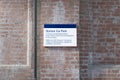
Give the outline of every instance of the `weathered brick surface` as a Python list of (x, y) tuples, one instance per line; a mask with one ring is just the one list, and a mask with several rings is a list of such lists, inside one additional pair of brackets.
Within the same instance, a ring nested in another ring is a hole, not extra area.
[[(120, 37), (120, 15), (119, 13), (120, 9), (119, 4), (120, 6), (120, 1), (118, 0), (38, 0), (38, 6), (37, 4), (38, 10), (38, 36), (37, 34), (38, 40), (38, 75), (38, 80), (79, 80), (79, 78), (82, 80), (119, 80), (120, 78), (120, 60), (119, 56), (120, 49), (119, 45)], [(14, 64), (22, 64), (22, 65), (27, 63), (26, 58), (27, 45), (26, 41), (27, 33), (27, 26), (28, 19), (27, 21), (28, 13), (27, 15), (28, 5), (28, 1), (26, 0), (1, 0), (0, 3), (0, 37), (0, 56), (1, 54), (0, 63), (1, 65), (5, 64), (9, 65)], [(76, 23), (78, 26), (77, 25), (78, 33), (78, 47), (76, 48), (63, 48), (65, 47), (57, 48), (45, 48), (43, 45), (43, 28), (45, 23), (55, 24), (55, 23), (59, 24), (64, 23)], [(33, 69), (31, 68), (17, 68), (19, 67), (9, 68), (1, 67), (0, 70), (0, 79), (3, 80), (32, 80), (33, 78)], [(30, 9), (30, 13), (32, 13), (32, 1), (34, 0), (30, 0), (31, 5)], [(79, 75), (79, 69), (80, 67), (80, 78)], [(17, 52), (22, 55), (19, 55), (15, 52)], [(80, 55), (80, 61), (79, 60), (79, 53)], [(30, 19), (30, 25), (32, 23)], [(80, 9), (80, 14), (79, 11), (79, 7)], [(79, 27), (79, 22), (80, 22), (80, 26)], [(80, 19), (79, 21), (79, 17), (80, 15)], [(29, 62), (32, 63), (33, 65), (33, 62)], [(79, 61), (80, 65), (79, 67)], [(15, 55), (13, 56), (10, 55)]]
[[(33, 0), (1, 0), (0, 3), (0, 66), (3, 65), (7, 65), (7, 67), (0, 67), (0, 80), (34, 80), (33, 77), (33, 57), (31, 57), (27, 55), (28, 45), (28, 40), (27, 42), (28, 35), (28, 31), (29, 29), (29, 34), (30, 40), (32, 38), (31, 33), (34, 30), (31, 30), (31, 26), (33, 26)], [(47, 23), (58, 24), (67, 24), (76, 23), (79, 31), (79, 0), (38, 0), (38, 6), (37, 4), (38, 12), (38, 33), (37, 38), (38, 36), (38, 57), (37, 55), (38, 63), (38, 80), (79, 80), (79, 46), (75, 48), (49, 48), (45, 48), (43, 45), (43, 25)], [(13, 65), (26, 65), (28, 61), (31, 63), (28, 67), (13, 66)], [(30, 51), (29, 55), (34, 55), (35, 54), (31, 54), (32, 50), (31, 51), (32, 41), (29, 46), (30, 50)], [(29, 57), (29, 61), (27, 57)], [(11, 68), (10, 65), (12, 65), (12, 66)]]
[(80, 31), (79, 38), (79, 44), (80, 48), (79, 46), (80, 56), (80, 76), (82, 80), (87, 80), (91, 79), (88, 77), (92, 75), (89, 74), (90, 70), (89, 72), (89, 65), (91, 62), (91, 58), (93, 58), (89, 55), (92, 53), (93, 49), (93, 42), (92, 35), (93, 31), (92, 24), (92, 15), (93, 17), (92, 12), (93, 14), (91, 6), (91, 0), (80, 0), (80, 28), (79, 33)]
[(119, 11), (120, 9), (119, 4), (120, 6), (120, 1), (118, 0), (80, 0), (80, 21), (81, 27), (80, 31), (82, 32), (81, 35), (81, 41), (80, 56), (81, 74), (81, 78), (84, 80), (118, 80), (120, 79), (119, 74), (120, 76), (119, 70), (120, 72), (120, 59), (119, 55), (120, 50), (119, 43), (120, 33), (119, 35), (120, 27), (120, 16)]
[[(79, 29), (79, 0), (41, 0), (41, 2), (42, 3), (38, 2), (38, 36), (38, 62), (39, 62), (38, 66), (39, 72), (38, 70), (39, 75), (38, 73), (39, 80), (79, 80), (79, 48), (67, 48), (63, 47), (59, 48), (60, 47), (56, 48), (45, 48), (43, 45), (43, 30), (44, 24), (69, 24), (76, 23)], [(41, 6), (39, 5), (41, 4)]]
[[(0, 0), (0, 80), (32, 80), (33, 76), (33, 69), (30, 67), (32, 67), (31, 63), (28, 67), (28, 63), (30, 62), (31, 57), (28, 55), (31, 55), (32, 51), (31, 48), (31, 44), (32, 44), (31, 42), (29, 47), (28, 44), (30, 40), (28, 41), (28, 30), (30, 31), (30, 39), (32, 38), (31, 34), (32, 30), (31, 26), (32, 26), (32, 14), (30, 10), (32, 9), (32, 0)], [(26, 52), (28, 51), (28, 47), (30, 51), (30, 53)], [(29, 21), (29, 25), (28, 23)]]
[[(8, 65), (6, 64), (13, 65), (11, 64), (15, 65), (19, 63), (20, 64), (26, 64), (26, 60), (27, 54), (26, 56), (27, 50), (27, 38), (26, 40), (27, 36), (27, 11), (28, 13), (27, 8), (27, 0), (24, 0), (17, 2), (13, 0), (14, 1), (9, 1), (1, 0), (0, 3), (0, 10), (1, 8), (0, 15), (0, 65)], [(23, 56), (22, 57), (22, 58), (19, 57)]]

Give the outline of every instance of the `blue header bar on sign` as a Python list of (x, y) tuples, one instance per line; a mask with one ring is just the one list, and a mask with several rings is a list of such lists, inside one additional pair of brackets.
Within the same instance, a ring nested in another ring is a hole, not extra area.
[(76, 28), (76, 24), (44, 24), (44, 28)]

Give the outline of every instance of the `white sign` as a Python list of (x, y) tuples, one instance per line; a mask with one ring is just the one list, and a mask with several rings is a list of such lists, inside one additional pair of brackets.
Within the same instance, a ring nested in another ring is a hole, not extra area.
[(44, 46), (47, 47), (76, 47), (77, 45), (77, 32), (76, 25), (74, 24), (45, 24), (44, 27)]

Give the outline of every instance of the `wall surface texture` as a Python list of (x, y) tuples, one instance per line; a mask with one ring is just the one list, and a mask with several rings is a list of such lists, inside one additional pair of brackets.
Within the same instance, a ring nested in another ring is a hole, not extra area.
[[(120, 80), (120, 23), (120, 0), (37, 0), (37, 28), (38, 32), (37, 37), (37, 72), (38, 80)], [(33, 17), (34, 19), (33, 13), (34, 9), (33, 8), (33, 0), (0, 0), (0, 80), (33, 80), (34, 74), (34, 63), (33, 40), (34, 42), (33, 35), (34, 29), (33, 22), (34, 24)], [(77, 33), (78, 47), (51, 47), (47, 48), (43, 46), (43, 32), (44, 24), (77, 24)]]
[(44, 24), (77, 24), (77, 27), (79, 27), (79, 0), (41, 0), (41, 3), (39, 0), (38, 5), (38, 49), (38, 69), (38, 78), (39, 76), (41, 80), (79, 80), (79, 48), (77, 47), (73, 48), (73, 47), (66, 48), (68, 47), (53, 47), (45, 48), (43, 45), (43, 32)]
[[(34, 15), (33, 17), (34, 12), (33, 5), (34, 7), (33, 1), (35, 0), (0, 0), (0, 80), (36, 80), (32, 77), (34, 77), (34, 54), (33, 49), (34, 49), (33, 45), (34, 38), (33, 40), (34, 27), (33, 29), (34, 19)], [(79, 0), (37, 0), (37, 13), (37, 22), (38, 27), (37, 32), (38, 30), (37, 41), (37, 46), (38, 44), (37, 50), (38, 54), (37, 55), (37, 64), (38, 80), (79, 80), (79, 46), (77, 47), (72, 47), (66, 48), (68, 47), (63, 47), (45, 48), (43, 45), (43, 30), (44, 24), (77, 24), (78, 30), (79, 28)]]
[(31, 57), (32, 49), (32, 44), (31, 39), (32, 41), (32, 34), (31, 36), (32, 30), (32, 11), (31, 13), (32, 5), (32, 0), (0, 0), (0, 80), (32, 80), (33, 78), (33, 67), (31, 61), (32, 61)]
[(80, 74), (82, 80), (120, 80), (120, 12), (119, 14), (120, 8), (120, 0), (80, 0), (80, 39), (80, 49), (79, 47), (80, 53)]

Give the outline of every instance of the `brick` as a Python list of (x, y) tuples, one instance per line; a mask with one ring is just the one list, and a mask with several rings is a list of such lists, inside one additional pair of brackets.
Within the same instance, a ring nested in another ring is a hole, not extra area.
[[(119, 4), (120, 4), (119, 0), (112, 1), (110, 0), (105, 1), (95, 0), (90, 1), (88, 0), (81, 0), (80, 3), (80, 16), (81, 34), (79, 34), (80, 39), (81, 43), (79, 43), (80, 47), (80, 62), (81, 78), (84, 80), (114, 80), (119, 79), (117, 75), (119, 75), (119, 71), (117, 68), (117, 71), (115, 66), (118, 66), (119, 69), (119, 59), (118, 59), (119, 50), (115, 49), (117, 46), (117, 44), (115, 44), (120, 42), (118, 41), (117, 41), (120, 34), (119, 33), (120, 28), (119, 27), (119, 19), (115, 18), (120, 16), (119, 11)], [(91, 33), (84, 33), (84, 31), (85, 29)], [(109, 72), (106, 71), (110, 69), (116, 69)], [(87, 49), (87, 51), (84, 51), (85, 45)], [(82, 43), (82, 42), (86, 41), (87, 42), (86, 44)], [(89, 70), (85, 72), (83, 72), (81, 71), (84, 70)], [(88, 76), (86, 75), (85, 77), (85, 74), (88, 74)], [(85, 66), (87, 67), (82, 67)], [(117, 51), (118, 53), (116, 53)], [(87, 35), (89, 36), (86, 36)]]
[[(79, 80), (79, 65), (79, 52), (78, 48), (47, 48), (43, 47), (43, 39), (39, 39), (38, 41), (39, 43), (38, 47), (41, 47), (40, 52), (38, 52), (38, 55), (41, 56), (42, 60), (39, 57), (38, 62), (41, 61), (42, 64), (39, 63), (37, 68), (41, 70), (42, 69), (46, 71), (40, 72), (41, 74), (38, 76), (44, 75), (42, 74), (46, 75), (41, 78), (43, 80), (46, 78), (50, 80), (70, 80), (72, 79), (72, 75), (77, 75), (75, 79), (78, 80)], [(42, 8), (38, 7), (38, 12), (40, 15), (38, 14), (38, 18), (40, 21), (38, 25), (39, 30), (38, 31), (39, 36), (43, 38), (43, 33), (42, 35), (43, 29), (43, 25), (47, 23), (54, 24), (67, 24), (78, 23), (77, 25), (79, 26), (79, 0), (41, 0), (41, 7)], [(38, 4), (40, 4), (40, 1), (38, 1)], [(61, 9), (63, 11), (58, 11)], [(62, 14), (59, 14), (60, 13)]]

